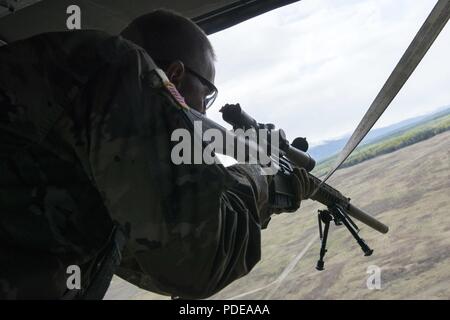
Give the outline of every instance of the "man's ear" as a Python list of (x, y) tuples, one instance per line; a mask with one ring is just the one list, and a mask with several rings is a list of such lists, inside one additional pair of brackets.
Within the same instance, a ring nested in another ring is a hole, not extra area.
[(177, 87), (180, 85), (183, 78), (185, 74), (185, 69), (184, 64), (180, 61), (176, 61), (172, 62), (169, 66), (166, 71), (166, 74), (169, 79), (170, 83), (171, 82)]

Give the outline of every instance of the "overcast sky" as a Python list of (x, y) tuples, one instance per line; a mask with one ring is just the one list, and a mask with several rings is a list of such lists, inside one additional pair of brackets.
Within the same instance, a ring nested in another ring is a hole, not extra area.
[[(271, 122), (284, 129), (291, 140), (296, 136), (306, 136), (313, 144), (323, 140), (338, 137), (353, 131), (435, 4), (435, 0), (304, 0), (265, 14), (210, 36), (217, 55), (216, 82), (220, 96), (208, 113), (211, 118), (222, 123), (219, 111), (222, 104), (239, 102), (243, 108), (261, 122)], [(439, 107), (450, 104), (450, 26), (447, 25), (409, 80), (375, 127), (385, 126), (415, 116), (430, 112)]]

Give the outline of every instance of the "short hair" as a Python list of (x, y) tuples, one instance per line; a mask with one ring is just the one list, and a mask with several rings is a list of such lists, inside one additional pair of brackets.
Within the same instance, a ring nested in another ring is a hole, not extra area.
[(159, 9), (138, 17), (131, 22), (121, 33), (122, 37), (135, 43), (145, 49), (154, 61), (171, 61), (179, 60), (192, 65), (193, 64), (202, 63), (209, 53), (214, 60), (215, 54), (212, 46), (204, 31), (189, 19), (179, 14), (172, 11)]

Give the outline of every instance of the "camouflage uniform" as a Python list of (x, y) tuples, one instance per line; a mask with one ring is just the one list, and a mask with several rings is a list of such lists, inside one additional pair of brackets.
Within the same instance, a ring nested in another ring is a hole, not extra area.
[(183, 117), (166, 92), (151, 85), (149, 79), (150, 65), (148, 55), (140, 48), (121, 38), (94, 31), (79, 31), (38, 35), (0, 48), (0, 298), (61, 298), (66, 292), (67, 266), (78, 265), (82, 271), (82, 287), (89, 283), (92, 271), (99, 256), (110, 241), (112, 227), (116, 222), (128, 237), (116, 274), (141, 288), (163, 294), (194, 298), (207, 297), (249, 272), (260, 259), (260, 229), (269, 219), (266, 179), (258, 174), (257, 167), (239, 166), (225, 168), (221, 165), (173, 165), (170, 156), (174, 142), (169, 141), (172, 131), (177, 128), (188, 128)]

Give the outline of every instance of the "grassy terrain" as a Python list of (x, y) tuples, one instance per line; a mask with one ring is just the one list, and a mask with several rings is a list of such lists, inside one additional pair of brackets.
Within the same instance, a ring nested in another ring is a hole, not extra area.
[[(372, 158), (395, 151), (404, 147), (427, 139), (445, 131), (450, 130), (450, 115), (447, 114), (430, 120), (408, 129), (396, 132), (396, 133), (387, 137), (359, 147), (351, 154), (341, 167), (343, 168), (351, 166)], [(333, 156), (319, 163), (313, 171), (313, 174), (320, 177), (326, 173), (334, 163), (336, 156)]]
[[(375, 251), (371, 257), (365, 257), (349, 233), (341, 227), (332, 227), (330, 231), (328, 250), (325, 260), (325, 270), (321, 272), (315, 270), (320, 245), (318, 239), (316, 210), (322, 205), (308, 200), (303, 202), (300, 210), (293, 214), (282, 214), (274, 217), (262, 235), (262, 259), (249, 275), (236, 281), (212, 298), (217, 299), (227, 299), (263, 287), (277, 279), (284, 270), (312, 239), (317, 239), (278, 287), (273, 285), (240, 298), (245, 299), (450, 299), (450, 132), (448, 131), (421, 142), (338, 171), (329, 183), (352, 199), (352, 203), (372, 214), (390, 227), (389, 234), (383, 235), (357, 222), (361, 229), (360, 234)], [(110, 299), (168, 299), (139, 289), (116, 277), (106, 297)], [(381, 267), (381, 290), (369, 290), (366, 285), (368, 276), (367, 269), (371, 264)]]

